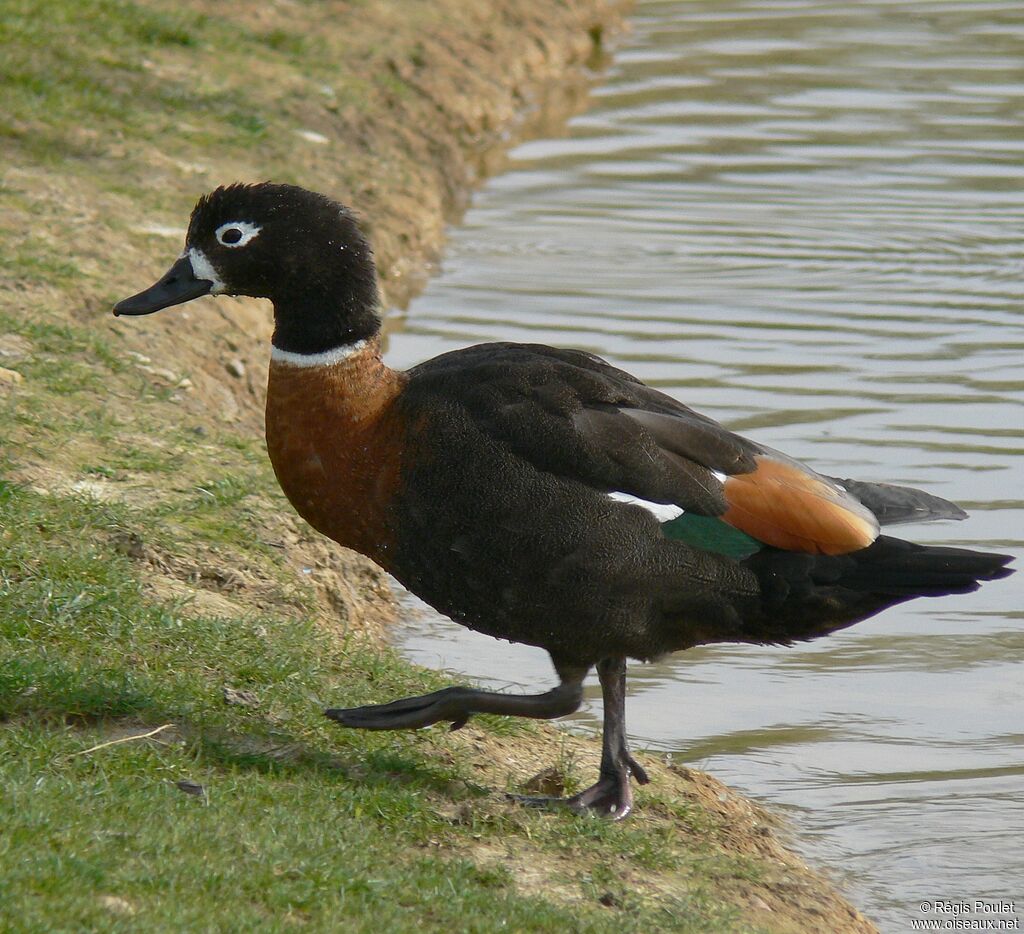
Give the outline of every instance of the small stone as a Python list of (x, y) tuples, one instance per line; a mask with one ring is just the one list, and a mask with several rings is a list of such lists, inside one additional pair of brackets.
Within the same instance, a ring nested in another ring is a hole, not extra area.
[(15, 334), (5, 334), (0, 336), (0, 359), (15, 360), (23, 359), (30, 356), (33, 347), (32, 343), (25, 338)]
[(223, 690), (224, 699), (227, 704), (253, 708), (259, 706), (259, 700), (257, 695), (253, 692), (245, 690), (239, 690), (226, 686)]
[(149, 375), (156, 377), (174, 385), (178, 383), (180, 376), (169, 369), (153, 366), (141, 362), (137, 362), (136, 367), (143, 372)]
[(111, 895), (102, 895), (97, 899), (101, 905), (108, 910), (115, 913), (130, 916), (135, 914), (136, 910), (132, 903), (122, 897)]
[(7, 386), (15, 386), (21, 384), (24, 380), (23, 375), (16, 371), (0, 367), (0, 385)]
[(171, 160), (184, 175), (199, 175), (209, 173), (209, 169), (205, 164), (191, 162), (180, 160)]
[(239, 379), (244, 378), (246, 371), (244, 363), (239, 359), (232, 359), (225, 364), (226, 368), (229, 374)]
[(187, 794), (199, 797), (205, 797), (207, 793), (203, 785), (190, 780), (180, 780), (174, 783), (180, 790)]
[[(154, 224), (143, 224), (130, 228), (133, 232), (176, 240), (180, 241), (184, 239), (186, 232), (183, 228)], [(150, 363), (149, 358), (144, 358), (140, 362)], [(133, 355), (137, 357), (144, 357), (144, 355), (138, 354)]]
[(139, 560), (146, 558), (148, 553), (143, 539), (136, 532), (130, 531), (125, 531), (115, 535), (112, 540), (115, 550), (119, 553), (128, 557)]
[(329, 138), (315, 131), (304, 129), (297, 129), (293, 131), (297, 136), (308, 142), (320, 145), (325, 145), (330, 142)]
[(556, 767), (552, 766), (543, 770), (525, 782), (523, 787), (525, 793), (559, 797), (565, 794), (565, 775)]

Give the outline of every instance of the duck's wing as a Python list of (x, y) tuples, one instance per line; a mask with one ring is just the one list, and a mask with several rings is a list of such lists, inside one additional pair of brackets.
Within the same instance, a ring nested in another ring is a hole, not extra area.
[(924, 510), (930, 500), (956, 511), (956, 507), (918, 491), (833, 480), (778, 452), (730, 432), (721, 425), (590, 354), (538, 345), (486, 344), (443, 355), (409, 372), (417, 394), (457, 402), (478, 429), (539, 469), (574, 479), (617, 500), (644, 506), (661, 521), (665, 534), (686, 539), (684, 516), (715, 518), (748, 535), (754, 550), (762, 544), (793, 551), (836, 555), (869, 546), (879, 534), (879, 519), (870, 507), (875, 502), (893, 514)]

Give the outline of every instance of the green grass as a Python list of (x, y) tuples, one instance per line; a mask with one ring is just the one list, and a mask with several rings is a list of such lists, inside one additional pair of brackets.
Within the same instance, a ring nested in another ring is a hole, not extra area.
[[(0, 723), (0, 864), (3, 868), (0, 926), (7, 930), (225, 930), (272, 929), (289, 919), (329, 931), (344, 921), (347, 930), (637, 930), (672, 921), (672, 930), (732, 930), (736, 917), (720, 908), (699, 885), (687, 898), (647, 905), (600, 863), (574, 881), (580, 900), (570, 906), (521, 892), (501, 865), (481, 866), (456, 854), (480, 839), (516, 840), (571, 859), (600, 853), (637, 871), (680, 870), (678, 832), (671, 823), (634, 827), (519, 811), (508, 805), (470, 821), (453, 822), (446, 808), (460, 802), (479, 803), (489, 792), (473, 783), (471, 764), (459, 756), (439, 756), (431, 734), (367, 734), (340, 730), (320, 715), (326, 703), (358, 703), (437, 686), (438, 677), (409, 667), (387, 650), (333, 640), (310, 620), (254, 615), (212, 617), (148, 595), (135, 565), (115, 548), (120, 534), (146, 517), (130, 507), (65, 496), (45, 496), (11, 483), (0, 485)], [(225, 686), (255, 693), (256, 707), (227, 705), (222, 698)], [(88, 750), (103, 742), (166, 725), (166, 735)], [(202, 797), (183, 793), (179, 781), (202, 784)]]
[[(300, 771), (245, 762), (209, 764), (189, 746), (123, 745), (85, 756), (73, 756), (84, 737), (33, 725), (21, 729), (15, 743), (1, 742), (0, 751), (18, 758), (18, 767), (1, 799), (5, 831), (0, 857), (12, 869), (5, 873), (7, 929), (46, 929), (57, 918), (79, 929), (121, 930), (102, 897), (112, 895), (126, 900), (136, 914), (122, 921), (123, 929), (160, 931), (269, 929), (286, 920), (314, 922), (314, 930), (330, 930), (344, 921), (347, 930), (417, 930), (425, 926), (487, 931), (508, 923), (520, 930), (572, 929), (573, 915), (541, 900), (515, 896), (508, 877), (499, 869), (479, 869), (463, 859), (439, 860), (415, 848), (425, 832), (440, 832), (405, 786), (384, 782), (352, 784), (338, 769), (306, 767)], [(186, 796), (175, 784), (182, 776), (204, 784), (204, 797)]]
[[(289, 167), (288, 115), (246, 90), (253, 63), (294, 66), (309, 80), (336, 80), (341, 76), (334, 61), (340, 48), (327, 46), (320, 35), (276, 28), (264, 32), (194, 10), (120, 0), (5, 0), (0, 5), (0, 85), (4, 107), (0, 111), (0, 142), (16, 147), (38, 164), (75, 172), (72, 162), (98, 161), (127, 142), (160, 141), (171, 153), (193, 151), (198, 143), (206, 153), (240, 151), (260, 141), (265, 164), (284, 174)], [(196, 68), (183, 72), (167, 65), (184, 51), (195, 57)], [(372, 82), (394, 91), (393, 77), (383, 73)], [(367, 94), (346, 97), (347, 102), (366, 105)], [(112, 181), (123, 167), (119, 159), (109, 167)]]
[[(65, 141), (39, 131), (43, 127), (61, 129), (64, 119), (88, 117), (92, 126), (110, 124), (124, 130), (153, 132), (167, 127), (168, 117), (186, 107), (198, 117), (231, 118), (239, 114), (236, 97), (215, 89), (186, 90), (186, 85), (154, 76), (152, 55), (158, 56), (162, 48), (244, 47), (244, 37), (225, 28), (215, 19), (189, 11), (158, 11), (137, 3), (114, 0), (84, 0), (80, 2), (54, 2), (50, 0), (5, 0), (0, 21), (0, 42), (7, 51), (0, 69), (8, 108), (3, 118), (9, 134), (32, 144), (37, 154), (44, 144), (58, 143), (58, 152), (68, 153)], [(32, 136), (19, 130), (19, 124), (33, 123)], [(89, 146), (78, 149), (79, 156), (88, 154)]]

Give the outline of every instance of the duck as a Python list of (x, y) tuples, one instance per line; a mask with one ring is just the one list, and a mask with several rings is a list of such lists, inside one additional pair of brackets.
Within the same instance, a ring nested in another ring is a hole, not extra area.
[(646, 785), (649, 775), (629, 750), (625, 719), (627, 660), (649, 661), (699, 645), (725, 642), (787, 645), (828, 635), (909, 599), (967, 593), (1011, 573), (1009, 555), (914, 543), (881, 533), (883, 525), (965, 517), (959, 506), (926, 492), (902, 486), (829, 477), (778, 451), (736, 433), (591, 353), (536, 344), (486, 342), (443, 354), (402, 372), (382, 359), (380, 297), (373, 253), (351, 210), (330, 197), (285, 183), (224, 185), (200, 198), (191, 215), (182, 254), (155, 284), (113, 306), (114, 316), (142, 316), (207, 295), (251, 296), (272, 302), (274, 322), (266, 401), (266, 443), (276, 477), (295, 511), (318, 532), (369, 557), (418, 597), (465, 628), (548, 651), (558, 684), (538, 694), (510, 694), (461, 685), (376, 705), (327, 709), (324, 714), (343, 727), (370, 730), (416, 729), (444, 722), (456, 731), (478, 713), (554, 720), (580, 707), (585, 676), (596, 667), (603, 698), (601, 757), (596, 783), (570, 797), (521, 796), (522, 803), (622, 819), (633, 810), (632, 781)]

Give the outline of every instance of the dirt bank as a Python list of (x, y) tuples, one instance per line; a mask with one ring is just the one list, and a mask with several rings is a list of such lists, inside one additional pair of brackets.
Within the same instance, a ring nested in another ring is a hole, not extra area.
[[(355, 209), (374, 245), (386, 307), (402, 306), (426, 282), (443, 245), (445, 225), (458, 217), (472, 189), (516, 134), (579, 105), (604, 53), (604, 36), (620, 27), (620, 4), (591, 0), (521, 3), (510, 0), (445, 0), (427, 6), (402, 2), (238, 5), (229, 10), (197, 0), (176, 7), (150, 0), (153, 21), (136, 25), (148, 41), (117, 66), (135, 71), (138, 87), (115, 87), (107, 54), (84, 49), (75, 82), (112, 97), (93, 123), (67, 120), (57, 107), (13, 110), (4, 129), (8, 144), (0, 234), (16, 254), (0, 290), (9, 313), (85, 326), (173, 407), (174, 417), (261, 437), (271, 318), (264, 303), (243, 299), (204, 299), (187, 309), (127, 323), (110, 318), (110, 303), (159, 275), (180, 250), (187, 214), (198, 195), (223, 182), (272, 178), (327, 192)], [(286, 546), (292, 568), (320, 567), (317, 582), (328, 612), (373, 628), (391, 612), (380, 570), (361, 557), (326, 546), (290, 519), (266, 509), (263, 537)], [(83, 488), (71, 475), (90, 439), (54, 437), (49, 445), (37, 433), (18, 461), (16, 476), (47, 489)], [(201, 576), (200, 565), (223, 564), (204, 554), (175, 559), (146, 548), (158, 591), (176, 593), (180, 579)], [(121, 421), (121, 438), (133, 430), (133, 403), (111, 383), (106, 412)], [(129, 496), (130, 476), (112, 485), (99, 476), (87, 486), (99, 496)], [(110, 109), (138, 105), (137, 119), (126, 109), (110, 120)]]
[[(303, 16), (321, 41), (320, 55), (337, 58), (375, 77), (358, 100), (345, 100), (329, 82), (297, 82), (292, 63), (247, 62), (244, 74), (221, 76), (224, 83), (243, 80), (256, 104), (272, 114), (286, 94), (288, 125), (274, 124), (273, 133), (284, 135), (284, 172), (269, 172), (262, 149), (197, 164), (166, 160), (163, 140), (153, 140), (152, 151), (134, 154), (150, 167), (147, 184), (178, 190), (185, 198), (224, 181), (287, 177), (307, 187), (326, 191), (355, 209), (373, 242), (386, 308), (404, 305), (424, 285), (443, 246), (445, 225), (456, 219), (488, 164), (499, 158), (507, 141), (543, 119), (552, 108), (562, 114), (582, 102), (589, 78), (587, 68), (601, 62), (604, 35), (620, 23), (615, 4), (595, 0), (531, 3), (450, 0), (435, 4), (423, 31), (409, 29), (407, 4), (369, 4), (339, 23), (339, 4), (304, 8)], [(153, 357), (195, 375), (187, 402), (204, 411), (212, 402), (258, 429), (262, 421), (264, 367), (270, 323), (265, 304), (231, 298), (194, 309), (186, 322), (159, 317), (143, 323), (144, 336), (107, 321), (129, 344), (136, 341)], [(267, 34), (294, 27), (290, 3), (238, 11), (240, 24)], [(225, 360), (242, 362), (247, 376), (232, 378), (225, 370)], [(118, 281), (138, 283), (138, 267), (132, 262), (131, 276), (118, 273)], [(177, 228), (183, 219), (178, 213), (160, 220)], [(173, 74), (176, 66), (156, 63), (153, 69)], [(213, 56), (199, 68), (223, 69)], [(210, 347), (219, 345), (220, 355), (211, 361)], [(157, 252), (147, 243), (146, 260)]]
[[(222, 182), (273, 178), (328, 192), (356, 208), (374, 243), (387, 303), (400, 306), (423, 285), (443, 245), (444, 228), (511, 138), (579, 105), (606, 41), (620, 26), (618, 5), (597, 0), (440, 0), (434, 4), (351, 3), (236, 5), (150, 1), (105, 25), (117, 35), (117, 54), (77, 32), (64, 50), (32, 46), (35, 26), (25, 19), (23, 75), (44, 52), (53, 58), (16, 91), (0, 127), (7, 164), (0, 187), (0, 229), (8, 272), (0, 286), (0, 376), (0, 399), (7, 414), (2, 462), (6, 477), (45, 495), (70, 493), (137, 509), (158, 507), (170, 534), (138, 522), (110, 533), (109, 546), (135, 563), (149, 595), (218, 616), (242, 618), (256, 611), (298, 618), (313, 610), (331, 631), (379, 636), (394, 611), (382, 573), (365, 559), (327, 544), (301, 525), (269, 486), (260, 443), (270, 320), (265, 303), (207, 298), (186, 309), (126, 323), (109, 318), (110, 302), (148, 284), (179, 253), (187, 212), (198, 194)], [(597, 846), (583, 854), (533, 846), (530, 815), (510, 813), (499, 792), (569, 758), (583, 771), (595, 768), (596, 745), (547, 730), (523, 740), (472, 726), (436, 741), (435, 758), (472, 762), (476, 784), (497, 792), (492, 799), (450, 805), (452, 826), (504, 821), (502, 835), (468, 834), (443, 842), (452, 852), (509, 869), (521, 888), (570, 905), (594, 897), (611, 912), (642, 896), (654, 904), (711, 878), (716, 898), (736, 912), (737, 925), (775, 931), (871, 931), (873, 927), (777, 841), (774, 819), (702, 773), (651, 765), (655, 791), (643, 796), (634, 823), (667, 852), (700, 852), (689, 862), (621, 859), (612, 882), (577, 882), (607, 877), (607, 850)], [(76, 74), (46, 99), (45, 73)], [(317, 601), (303, 599), (311, 584)]]

